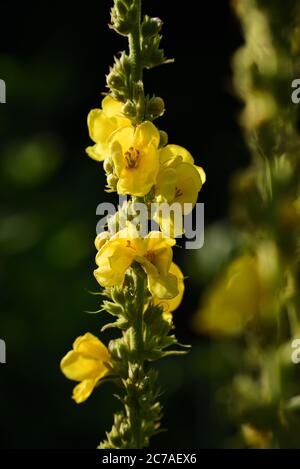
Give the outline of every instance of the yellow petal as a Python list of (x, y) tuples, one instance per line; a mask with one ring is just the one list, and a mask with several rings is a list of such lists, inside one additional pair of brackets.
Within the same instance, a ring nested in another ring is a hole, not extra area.
[(95, 240), (95, 246), (98, 251), (99, 251), (104, 244), (109, 240), (109, 233), (106, 231), (105, 231), (98, 234)]
[(253, 320), (259, 310), (259, 306), (261, 291), (257, 269), (256, 259), (248, 255), (244, 255), (234, 260), (228, 267), (225, 273), (219, 280), (212, 290), (208, 291), (205, 297), (203, 306), (195, 318), (195, 327), (201, 332), (206, 332), (214, 336), (230, 335), (237, 335), (242, 331), (249, 321)]
[[(102, 101), (102, 108), (107, 117), (120, 116), (122, 116), (122, 111), (123, 103), (119, 101), (108, 95), (107, 94)], [(127, 120), (130, 122), (128, 118)]]
[(169, 144), (161, 150), (160, 154), (161, 162), (164, 164), (168, 164), (166, 163), (170, 162), (174, 163), (175, 160), (178, 164), (181, 162), (185, 162), (190, 164), (194, 164), (194, 160), (191, 154), (184, 148), (178, 145), (173, 144)]
[(177, 279), (175, 275), (169, 273), (165, 276), (160, 275), (154, 276), (148, 275), (148, 287), (152, 295), (158, 298), (163, 299), (169, 299), (173, 298), (178, 295)]
[(195, 167), (198, 171), (199, 172), (202, 183), (202, 186), (206, 181), (206, 174), (202, 167), (198, 166), (195, 166)]
[(109, 241), (101, 248), (96, 257), (96, 262), (99, 267), (94, 271), (94, 275), (100, 285), (107, 287), (122, 284), (124, 280), (125, 273), (133, 261), (134, 257), (134, 251), (126, 246), (126, 239), (114, 239)]
[(176, 241), (172, 238), (166, 237), (159, 231), (151, 231), (147, 236), (144, 241), (147, 242), (147, 249), (150, 250), (160, 249), (166, 245), (171, 247), (175, 245)]
[(110, 136), (116, 129), (116, 121), (112, 118), (107, 117), (103, 110), (99, 109), (94, 109), (89, 112), (88, 117), (88, 126), (90, 138), (96, 143), (100, 145), (105, 146), (107, 143)]
[[(173, 239), (184, 234), (183, 219), (180, 212), (180, 216), (174, 216), (177, 212), (170, 210), (170, 214), (165, 212), (164, 210), (160, 210), (160, 205), (158, 205), (156, 212), (154, 215), (154, 219), (159, 225), (162, 232), (164, 236), (172, 237)], [(185, 212), (189, 211), (185, 207)], [(177, 203), (179, 202), (174, 202)]]
[(158, 148), (160, 141), (160, 135), (158, 130), (153, 123), (149, 122), (150, 121), (145, 121), (136, 128), (134, 136), (134, 146), (135, 146), (139, 148), (150, 145), (150, 144), (154, 144), (155, 147)]
[(175, 194), (177, 178), (176, 170), (173, 168), (166, 168), (158, 172), (157, 180), (155, 187), (155, 193), (156, 197), (161, 197), (161, 201), (171, 202), (175, 199)]
[(135, 128), (132, 126), (128, 126), (117, 129), (112, 135), (111, 134), (110, 142), (112, 146), (115, 141), (119, 143), (121, 147), (122, 157), (125, 152), (132, 146), (134, 146), (134, 138)]
[(105, 150), (103, 149), (103, 145), (99, 144), (95, 144), (94, 146), (90, 146), (86, 148), (86, 152), (89, 157), (97, 161), (103, 161), (105, 158)]
[(171, 273), (176, 276), (177, 280), (178, 293), (174, 298), (167, 300), (165, 300), (161, 301), (157, 298), (154, 299), (154, 304), (161, 304), (164, 310), (164, 313), (171, 313), (176, 310), (179, 306), (181, 304), (184, 292), (185, 287), (184, 284), (184, 277), (182, 272), (178, 266), (174, 263), (171, 264), (170, 273)]
[(139, 256), (135, 256), (135, 261), (141, 264), (146, 272), (148, 276), (157, 276), (158, 274), (158, 272), (155, 266), (149, 261), (144, 257)]
[(119, 177), (119, 180), (117, 184), (117, 190), (119, 194), (130, 194), (136, 196), (143, 196), (147, 194), (155, 183), (159, 167), (158, 155), (156, 147), (154, 145), (150, 145), (140, 150), (140, 158), (136, 168), (126, 168), (124, 161), (124, 157), (115, 151), (113, 159), (116, 165), (116, 172)]
[(197, 169), (192, 165), (188, 163), (181, 163), (176, 169), (177, 177), (175, 201), (180, 203), (183, 206), (185, 215), (191, 211), (188, 207), (184, 207), (183, 203), (184, 204), (191, 204), (192, 208), (195, 204), (197, 200), (199, 192), (202, 186), (202, 183), (200, 175)]
[(79, 336), (75, 341), (73, 345), (74, 350), (81, 353), (86, 356), (95, 359), (104, 361), (108, 361), (109, 357), (107, 348), (97, 337), (92, 334), (88, 332), (82, 336)]
[(75, 351), (71, 351), (61, 360), (61, 369), (64, 375), (69, 379), (77, 381), (81, 381), (85, 379), (92, 379), (96, 378), (100, 373), (106, 369), (102, 362), (96, 359), (84, 356), (82, 353)]
[(124, 157), (122, 146), (118, 140), (113, 140), (110, 146), (110, 151), (112, 160), (114, 165), (114, 169), (117, 176), (118, 178), (122, 175), (124, 170), (126, 166), (126, 161)]
[(86, 379), (74, 387), (73, 392), (72, 398), (76, 401), (74, 402), (78, 403), (78, 404), (83, 402), (88, 399), (94, 389), (95, 386), (97, 382), (97, 380), (91, 379)]

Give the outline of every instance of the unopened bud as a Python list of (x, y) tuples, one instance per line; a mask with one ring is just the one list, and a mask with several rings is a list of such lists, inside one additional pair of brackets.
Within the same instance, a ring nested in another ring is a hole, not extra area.
[(159, 97), (152, 97), (147, 107), (147, 114), (151, 120), (152, 119), (153, 119), (160, 116), (164, 113), (165, 107), (165, 105), (163, 99)]
[(134, 22), (133, 13), (135, 13), (135, 9), (128, 9), (125, 3), (121, 0), (117, 0), (114, 6), (111, 11), (111, 18), (112, 28), (116, 30), (119, 34), (127, 36), (132, 30)]
[(160, 137), (159, 149), (160, 148), (162, 148), (168, 144), (168, 135), (165, 131), (161, 130), (159, 131)]
[(118, 179), (118, 177), (117, 176), (113, 174), (109, 174), (107, 177), (107, 184), (111, 189), (115, 190), (117, 185)]
[(130, 118), (134, 118), (136, 115), (136, 107), (133, 101), (127, 100), (125, 104), (122, 109), (123, 114), (127, 117)]
[(107, 158), (104, 160), (103, 167), (106, 174), (109, 174), (113, 172), (113, 167), (111, 158)]
[(106, 79), (108, 86), (115, 88), (120, 88), (124, 87), (124, 80), (121, 75), (120, 75), (114, 71), (113, 71), (108, 74)]
[(146, 15), (145, 14), (144, 20), (141, 27), (143, 37), (147, 36), (149, 37), (154, 36), (160, 32), (163, 23), (162, 22), (159, 18), (152, 18)]
[(115, 4), (115, 12), (118, 16), (125, 17), (127, 15), (128, 11), (128, 10), (125, 4), (120, 0), (118, 0)]

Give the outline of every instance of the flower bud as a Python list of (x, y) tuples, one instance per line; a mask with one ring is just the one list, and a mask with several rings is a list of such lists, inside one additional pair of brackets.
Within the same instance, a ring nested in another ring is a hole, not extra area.
[(134, 23), (136, 14), (136, 10), (128, 5), (128, 2), (124, 2), (123, 0), (116, 0), (114, 7), (111, 10), (111, 23), (112, 23), (111, 27), (120, 34), (125, 36), (129, 34), (132, 30)]
[(119, 17), (125, 17), (127, 15), (128, 11), (127, 7), (121, 0), (117, 0), (115, 4), (115, 11)]
[(163, 23), (162, 22), (159, 18), (152, 18), (147, 15), (145, 15), (143, 22), (141, 26), (142, 35), (145, 37), (146, 36), (154, 36), (160, 32)]
[(135, 117), (136, 115), (136, 108), (135, 104), (131, 100), (127, 100), (125, 104), (122, 109), (123, 114), (127, 117), (131, 119)]
[(117, 88), (123, 88), (125, 83), (123, 77), (119, 74), (112, 70), (107, 76), (106, 78), (107, 84), (110, 87)]
[(125, 298), (123, 290), (117, 286), (116, 286), (112, 288), (111, 293), (112, 299), (115, 303), (123, 305), (125, 304)]
[(103, 167), (106, 174), (109, 174), (113, 172), (113, 166), (111, 158), (107, 158), (104, 160)]
[(162, 148), (168, 144), (168, 135), (165, 131), (159, 130), (160, 138), (159, 148)]
[(107, 176), (107, 184), (108, 188), (112, 190), (116, 190), (118, 179), (118, 177), (112, 173)]
[(147, 107), (147, 117), (152, 120), (160, 116), (164, 113), (165, 107), (165, 105), (163, 99), (159, 97), (154, 97), (150, 99), (150, 100)]

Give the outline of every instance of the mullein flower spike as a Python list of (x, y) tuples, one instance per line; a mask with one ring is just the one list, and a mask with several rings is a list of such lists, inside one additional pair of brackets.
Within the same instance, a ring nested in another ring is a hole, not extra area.
[(141, 0), (115, 0), (111, 13), (111, 29), (129, 38), (129, 54), (122, 52), (107, 76), (107, 84), (109, 91), (103, 100), (101, 108), (92, 109), (88, 116), (88, 130), (94, 145), (85, 150), (91, 158), (102, 163), (107, 179), (107, 190), (131, 197), (108, 222), (108, 230), (98, 235), (95, 241), (97, 251), (95, 277), (102, 288), (103, 302), (101, 308), (113, 317), (113, 321), (105, 325), (102, 330), (116, 327), (120, 332), (120, 337), (110, 341), (107, 349), (98, 338), (89, 333), (75, 340), (72, 350), (62, 359), (61, 368), (67, 378), (80, 382), (74, 389), (73, 398), (78, 404), (88, 398), (96, 386), (105, 380), (112, 380), (118, 384), (121, 391), (118, 397), (124, 408), (114, 416), (114, 425), (98, 448), (140, 448), (148, 446), (150, 438), (160, 431), (160, 423), (162, 411), (159, 401), (160, 390), (157, 383), (157, 373), (149, 364), (154, 361), (167, 356), (185, 354), (187, 346), (179, 345), (173, 333), (172, 313), (180, 306), (184, 291), (184, 276), (180, 269), (173, 261), (174, 234), (176, 230), (171, 220), (163, 220), (157, 215), (156, 219), (162, 228), (163, 223), (172, 225), (171, 236), (164, 235), (164, 231), (152, 231), (145, 237), (141, 236), (136, 226), (127, 219), (124, 227), (120, 228), (123, 218), (134, 213), (134, 202), (136, 198), (147, 206), (152, 202), (157, 204), (179, 202), (182, 206), (186, 203), (193, 208), (205, 179), (204, 170), (194, 164), (194, 159), (186, 149), (174, 144), (167, 145), (168, 139), (166, 132), (160, 130), (151, 122), (164, 113), (165, 107), (162, 98), (145, 96), (142, 78), (142, 70), (167, 62), (160, 46), (162, 21), (157, 18), (141, 17)]

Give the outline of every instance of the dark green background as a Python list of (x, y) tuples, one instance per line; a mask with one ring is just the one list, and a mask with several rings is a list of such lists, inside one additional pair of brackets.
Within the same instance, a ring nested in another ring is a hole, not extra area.
[[(97, 219), (95, 209), (100, 202), (113, 199), (104, 190), (104, 178), (101, 166), (88, 158), (84, 150), (90, 143), (86, 126), (86, 117), (90, 109), (100, 106), (101, 92), (105, 90), (105, 77), (113, 55), (126, 46), (126, 40), (108, 29), (110, 0), (67, 4), (25, 2), (17, 5), (7, 1), (1, 1), (0, 76), (7, 83), (7, 104), (0, 105), (0, 250), (1, 254), (0, 273), (1, 304), (0, 337), (7, 343), (7, 364), (0, 366), (0, 448), (95, 448), (111, 425), (113, 411), (119, 408), (111, 385), (101, 386), (86, 403), (78, 406), (70, 398), (73, 383), (65, 379), (59, 369), (59, 362), (77, 336), (88, 331), (96, 333), (108, 318), (103, 315), (89, 315), (83, 311), (99, 309), (99, 297), (90, 295), (88, 291), (98, 291), (93, 275), (95, 249), (93, 244)], [(216, 269), (232, 248), (231, 239), (223, 239), (222, 228), (212, 225), (226, 215), (229, 195), (228, 184), (230, 175), (249, 161), (236, 119), (240, 105), (232, 93), (230, 61), (232, 54), (242, 42), (238, 25), (226, 2), (201, 2), (201, 12), (194, 10), (195, 2), (145, 1), (143, 10), (164, 20), (164, 46), (168, 57), (175, 57), (175, 64), (161, 67), (145, 74), (146, 89), (165, 98), (167, 113), (156, 124), (168, 132), (170, 141), (189, 148), (198, 164), (205, 168), (208, 180), (198, 199), (205, 202), (206, 245), (199, 253), (177, 249), (174, 257), (188, 276), (185, 298), (175, 317), (179, 341), (194, 344), (193, 350), (188, 357), (164, 360), (160, 365), (165, 413), (164, 424), (169, 431), (152, 440), (152, 447), (218, 447), (227, 445), (234, 432), (215, 396), (217, 390), (231, 374), (227, 359), (208, 339), (194, 335), (190, 322), (198, 304), (202, 288), (215, 274)], [(106, 331), (102, 338), (106, 343), (111, 336)]]

